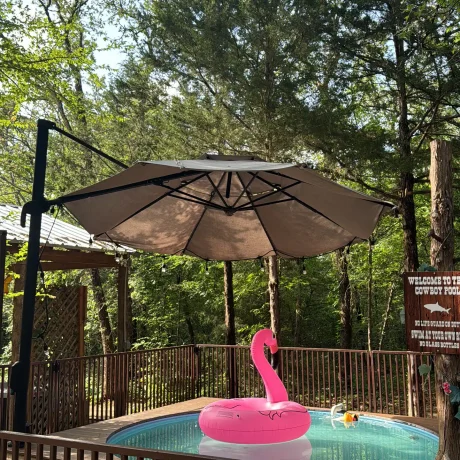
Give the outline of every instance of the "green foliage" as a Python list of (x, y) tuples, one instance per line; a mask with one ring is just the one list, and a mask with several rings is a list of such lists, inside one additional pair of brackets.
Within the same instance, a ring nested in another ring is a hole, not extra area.
[[(114, 1), (61, 0), (24, 2), (0, 0), (0, 201), (22, 205), (30, 199), (36, 118), (47, 118), (130, 165), (137, 160), (195, 158), (209, 152), (240, 155), (255, 155), (282, 162), (306, 162), (344, 185), (383, 196), (397, 204), (406, 192), (401, 183), (401, 172), (410, 171), (415, 177), (415, 206), (419, 259), (429, 261), (430, 206), (427, 192), (428, 140), (435, 137), (454, 139), (458, 136), (459, 116), (459, 11), (456, 2), (401, 1), (396, 9), (378, 1), (331, 2), (171, 0)], [(198, 342), (225, 342), (222, 263), (211, 263), (206, 276), (204, 262), (190, 258), (168, 257), (166, 273), (161, 271), (163, 259), (155, 255), (142, 254), (133, 258), (130, 278), (134, 331), (134, 349)], [(332, 254), (305, 261), (306, 275), (297, 261), (288, 260), (280, 262), (282, 345), (337, 347), (339, 343), (340, 324), (339, 269)], [(404, 348), (404, 333), (398, 314), (404, 302), (400, 275), (404, 266), (404, 237), (402, 219), (383, 217), (376, 231), (373, 252), (372, 345), (376, 347), (382, 334), (384, 348)], [(116, 168), (66, 139), (51, 135), (46, 196), (60, 196), (118, 172)], [(255, 330), (269, 325), (267, 274), (261, 271), (259, 262), (234, 262), (234, 281), (237, 342), (248, 343)], [(352, 310), (353, 347), (366, 348), (369, 275), (368, 247), (364, 244), (350, 247), (349, 270)], [(86, 350), (90, 354), (101, 353), (98, 312), (91, 291), (89, 295)], [(116, 326), (116, 272), (108, 269), (101, 271), (110, 322)], [(78, 272), (46, 273), (47, 284), (90, 284), (89, 274)], [(124, 61), (117, 70), (101, 65), (98, 55), (102, 48), (116, 49)], [(401, 139), (401, 99), (404, 88), (407, 105), (407, 138)], [(5, 324), (11, 328), (11, 294), (5, 308)], [(383, 326), (390, 290), (395, 286), (385, 331)], [(105, 24), (112, 21), (117, 32), (108, 33)], [(401, 149), (409, 144), (410, 156), (402, 158)], [(397, 55), (396, 43), (403, 43), (403, 56)], [(453, 204), (460, 206), (457, 190)], [(73, 221), (66, 213), (59, 217)], [(14, 255), (18, 261), (25, 253)]]
[(424, 376), (428, 375), (431, 371), (431, 367), (430, 366), (426, 364), (423, 364), (418, 367), (418, 368), (420, 376)]

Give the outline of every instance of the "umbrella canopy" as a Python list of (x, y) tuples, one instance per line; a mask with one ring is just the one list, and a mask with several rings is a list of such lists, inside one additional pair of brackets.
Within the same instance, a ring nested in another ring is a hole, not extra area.
[(334, 183), (308, 168), (291, 164), (269, 163), (254, 157), (207, 155), (205, 159), (198, 160), (141, 162), (110, 178), (54, 201), (65, 205), (89, 233), (93, 234), (96, 240), (109, 241), (160, 254), (197, 256), (207, 260), (241, 260), (276, 255), (288, 258), (298, 258), (319, 255), (368, 238), (382, 213), (393, 205)]

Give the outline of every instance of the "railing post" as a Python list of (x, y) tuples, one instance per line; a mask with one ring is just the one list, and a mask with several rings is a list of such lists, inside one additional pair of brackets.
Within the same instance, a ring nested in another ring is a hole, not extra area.
[(366, 351), (367, 359), (367, 363), (368, 370), (367, 374), (368, 380), (368, 389), (369, 411), (371, 412), (375, 411), (377, 406), (376, 401), (376, 389), (375, 385), (374, 362), (373, 355), (372, 351)]
[(200, 347), (195, 345), (194, 348), (194, 352), (195, 360), (194, 358), (195, 370), (195, 394), (197, 398), (201, 396), (201, 349)]

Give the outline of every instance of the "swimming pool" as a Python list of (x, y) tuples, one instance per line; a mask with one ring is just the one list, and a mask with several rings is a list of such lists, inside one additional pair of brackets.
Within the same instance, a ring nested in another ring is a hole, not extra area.
[(141, 447), (169, 451), (216, 456), (232, 459), (297, 460), (304, 459), (321, 460), (434, 460), (438, 446), (438, 437), (431, 433), (400, 422), (394, 422), (383, 419), (362, 416), (354, 426), (345, 427), (343, 423), (336, 422), (332, 425), (329, 413), (320, 411), (311, 411), (312, 423), (311, 428), (305, 436), (291, 442), (267, 445), (241, 445), (222, 443), (209, 439), (203, 434), (198, 425), (198, 413), (171, 416), (131, 425), (110, 435), (106, 443), (134, 447)]

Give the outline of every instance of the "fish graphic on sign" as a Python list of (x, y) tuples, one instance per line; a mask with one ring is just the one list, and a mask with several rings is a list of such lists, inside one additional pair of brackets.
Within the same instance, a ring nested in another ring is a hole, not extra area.
[(426, 304), (425, 303), (424, 308), (429, 309), (431, 313), (435, 312), (439, 312), (448, 314), (451, 308), (449, 308), (447, 309), (441, 306), (440, 306), (438, 302), (434, 303), (436, 304)]

